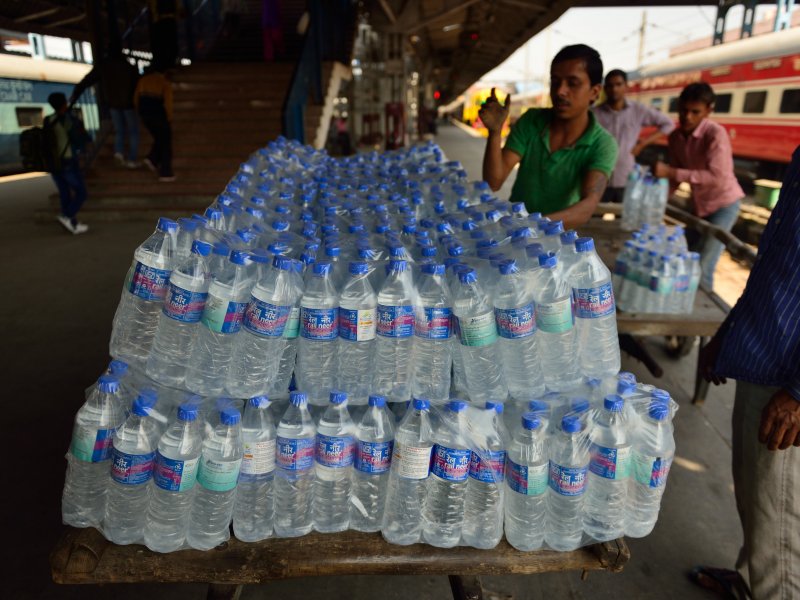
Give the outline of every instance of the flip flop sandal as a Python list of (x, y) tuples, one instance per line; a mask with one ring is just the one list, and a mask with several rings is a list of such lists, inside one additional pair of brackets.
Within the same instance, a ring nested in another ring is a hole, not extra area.
[(727, 600), (745, 600), (751, 597), (748, 589), (738, 572), (732, 570), (726, 569), (703, 566), (696, 566), (688, 575), (689, 579), (694, 583), (700, 587), (717, 593)]

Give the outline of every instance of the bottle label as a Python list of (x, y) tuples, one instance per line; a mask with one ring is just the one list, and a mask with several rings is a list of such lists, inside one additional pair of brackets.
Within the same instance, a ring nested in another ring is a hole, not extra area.
[(252, 296), (244, 315), (243, 325), (247, 330), (256, 335), (267, 337), (281, 337), (287, 324), (292, 308), (291, 306), (278, 306), (258, 299)]
[(234, 334), (240, 331), (244, 312), (247, 307), (247, 302), (228, 302), (209, 293), (201, 321), (210, 330), (217, 333)]
[(549, 467), (549, 485), (552, 490), (561, 495), (573, 497), (582, 495), (586, 489), (586, 485), (587, 467), (563, 467), (550, 460)]
[(157, 452), (153, 474), (155, 484), (162, 489), (173, 492), (181, 492), (190, 490), (196, 482), (199, 457), (189, 460), (177, 460), (164, 457), (160, 452)]
[(174, 320), (187, 323), (194, 323), (199, 322), (203, 314), (208, 294), (205, 292), (193, 292), (179, 287), (173, 283), (170, 283), (163, 307), (163, 313), (168, 317)]
[(112, 452), (111, 477), (115, 482), (125, 485), (138, 485), (146, 483), (151, 479), (153, 473), (155, 452), (151, 452), (143, 455), (136, 455), (124, 453), (114, 448)]
[(364, 473), (375, 474), (385, 473), (390, 469), (392, 456), (393, 445), (393, 441), (381, 442), (372, 442), (358, 441), (358, 444), (355, 455), (355, 469)]
[(112, 440), (115, 429), (99, 429), (87, 428), (80, 425), (76, 424), (74, 428), (70, 449), (71, 454), (79, 460), (86, 462), (101, 462), (110, 458), (112, 450)]
[(128, 289), (131, 293), (146, 301), (163, 301), (165, 297), (168, 283), (171, 271), (167, 270), (154, 268), (137, 261), (135, 266), (129, 278)]
[(289, 339), (295, 339), (299, 336), (300, 322), (300, 308), (296, 306), (291, 309), (284, 331), (283, 337)]
[(316, 309), (301, 307), (301, 336), (309, 340), (328, 341), (335, 340), (339, 334), (338, 329), (338, 308), (322, 309)]
[(350, 467), (354, 461), (354, 439), (350, 436), (330, 436), (317, 434), (316, 439), (316, 459), (317, 463), (325, 467), (338, 468)]
[(274, 439), (257, 442), (243, 442), (243, 456), (239, 478), (240, 481), (250, 482), (254, 481), (262, 476), (273, 473), (276, 465), (276, 441)]
[(498, 336), (494, 313), (488, 312), (482, 315), (469, 317), (457, 317), (458, 329), (461, 344), (465, 346), (480, 347), (490, 345), (496, 342)]
[(674, 291), (681, 293), (688, 291), (690, 283), (689, 281), (690, 279), (689, 275), (680, 275), (675, 280), (674, 287)]
[(378, 319), (377, 322), (377, 335), (394, 338), (407, 338), (413, 335), (414, 331), (414, 311), (413, 306), (389, 306), (379, 304), (377, 308)]
[(586, 319), (599, 318), (614, 314), (615, 310), (615, 301), (611, 282), (610, 281), (600, 286), (592, 288), (574, 288), (573, 290), (575, 313), (575, 317)]
[(548, 486), (548, 478), (549, 472), (547, 463), (535, 466), (531, 466), (519, 465), (508, 459), (506, 476), (510, 488), (514, 491), (521, 494), (534, 496), (543, 494), (546, 490)]
[(670, 458), (649, 456), (633, 452), (633, 466), (634, 476), (638, 483), (655, 489), (665, 485), (671, 467), (672, 459)]
[(654, 276), (651, 276), (649, 282), (649, 286), (650, 290), (659, 294), (664, 294), (666, 295), (672, 292), (673, 283), (672, 279)]
[(600, 446), (596, 444), (592, 444), (590, 451), (590, 471), (596, 475), (607, 479), (618, 480), (624, 479), (628, 477), (630, 470), (631, 449), (629, 446), (620, 448), (608, 448)]
[(207, 458), (203, 456), (200, 461), (197, 481), (207, 490), (219, 492), (225, 492), (235, 489), (238, 479), (242, 460), (241, 458), (234, 461), (222, 461)]
[(518, 308), (508, 309), (495, 308), (495, 319), (499, 336), (508, 339), (515, 339), (527, 337), (533, 334), (535, 330), (534, 304), (532, 302), (524, 306)]
[(622, 260), (616, 259), (614, 267), (614, 274), (623, 277), (627, 276), (628, 270), (628, 263)]
[(277, 466), (286, 470), (299, 472), (308, 470), (312, 468), (314, 461), (314, 454), (315, 440), (312, 438), (284, 438), (279, 436), (277, 439)]
[(376, 335), (376, 309), (370, 309), (354, 310), (339, 308), (339, 336), (344, 339), (350, 341), (366, 341), (373, 340)]
[(571, 297), (566, 297), (553, 303), (536, 305), (536, 325), (541, 331), (549, 333), (565, 333), (574, 327), (574, 320)]
[(432, 447), (416, 447), (395, 442), (393, 452), (391, 463), (397, 470), (397, 474), (401, 477), (419, 480), (426, 479), (430, 471)]
[(469, 476), (479, 481), (487, 483), (500, 483), (504, 480), (506, 457), (506, 451), (497, 451), (483, 450), (481, 456), (474, 452), (471, 453), (469, 468)]
[(449, 481), (460, 482), (466, 480), (469, 472), (471, 450), (467, 449), (454, 449), (436, 444), (433, 447), (431, 463), (431, 473), (444, 480)]
[(415, 336), (426, 339), (439, 340), (449, 339), (452, 331), (452, 312), (451, 308), (441, 307), (420, 307), (416, 314), (415, 331)]

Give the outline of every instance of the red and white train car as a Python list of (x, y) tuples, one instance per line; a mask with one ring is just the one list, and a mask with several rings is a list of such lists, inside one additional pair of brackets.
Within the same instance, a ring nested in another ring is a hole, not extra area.
[(663, 62), (647, 66), (631, 76), (629, 97), (664, 111), (677, 120), (677, 101), (682, 88), (691, 82), (704, 81), (712, 86), (717, 96), (714, 112), (711, 118), (723, 125), (730, 134), (734, 156), (747, 162), (752, 161), (755, 168), (766, 176), (777, 167), (787, 164), (800, 141), (800, 27), (726, 43), (676, 56)]

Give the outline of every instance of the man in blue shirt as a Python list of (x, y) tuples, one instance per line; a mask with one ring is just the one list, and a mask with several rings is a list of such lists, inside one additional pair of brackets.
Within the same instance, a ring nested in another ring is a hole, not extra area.
[[(726, 383), (726, 376), (738, 380), (733, 414), (733, 470), (736, 501), (744, 532), (744, 544), (736, 566), (742, 580), (749, 585), (754, 599), (800, 598), (800, 150), (799, 146), (795, 151), (782, 186), (780, 197), (761, 238), (758, 255), (742, 295), (717, 333), (701, 354), (700, 369), (705, 378), (715, 384)], [(701, 584), (713, 579), (724, 586), (735, 583), (736, 573), (702, 567), (695, 570)]]

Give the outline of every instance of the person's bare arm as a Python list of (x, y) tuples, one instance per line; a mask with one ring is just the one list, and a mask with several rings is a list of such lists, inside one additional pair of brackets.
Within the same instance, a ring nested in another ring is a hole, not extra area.
[(648, 146), (661, 138), (663, 134), (659, 129), (647, 137), (637, 142), (637, 143), (631, 151), (631, 153), (634, 157), (638, 157), (642, 150)]
[(584, 178), (581, 191), (581, 198), (579, 202), (565, 209), (546, 215), (553, 221), (559, 220), (563, 221), (565, 230), (570, 229), (577, 228), (584, 224), (591, 218), (606, 188), (608, 178), (603, 172), (595, 170), (590, 170)]
[(483, 163), (483, 180), (487, 182), (493, 191), (497, 191), (501, 187), (516, 164), (520, 163), (521, 157), (515, 152), (502, 148), (502, 127), (508, 117), (511, 98), (510, 93), (506, 98), (505, 103), (501, 105), (496, 96), (494, 87), (490, 95), (479, 112), (479, 116), (488, 133), (487, 143)]

